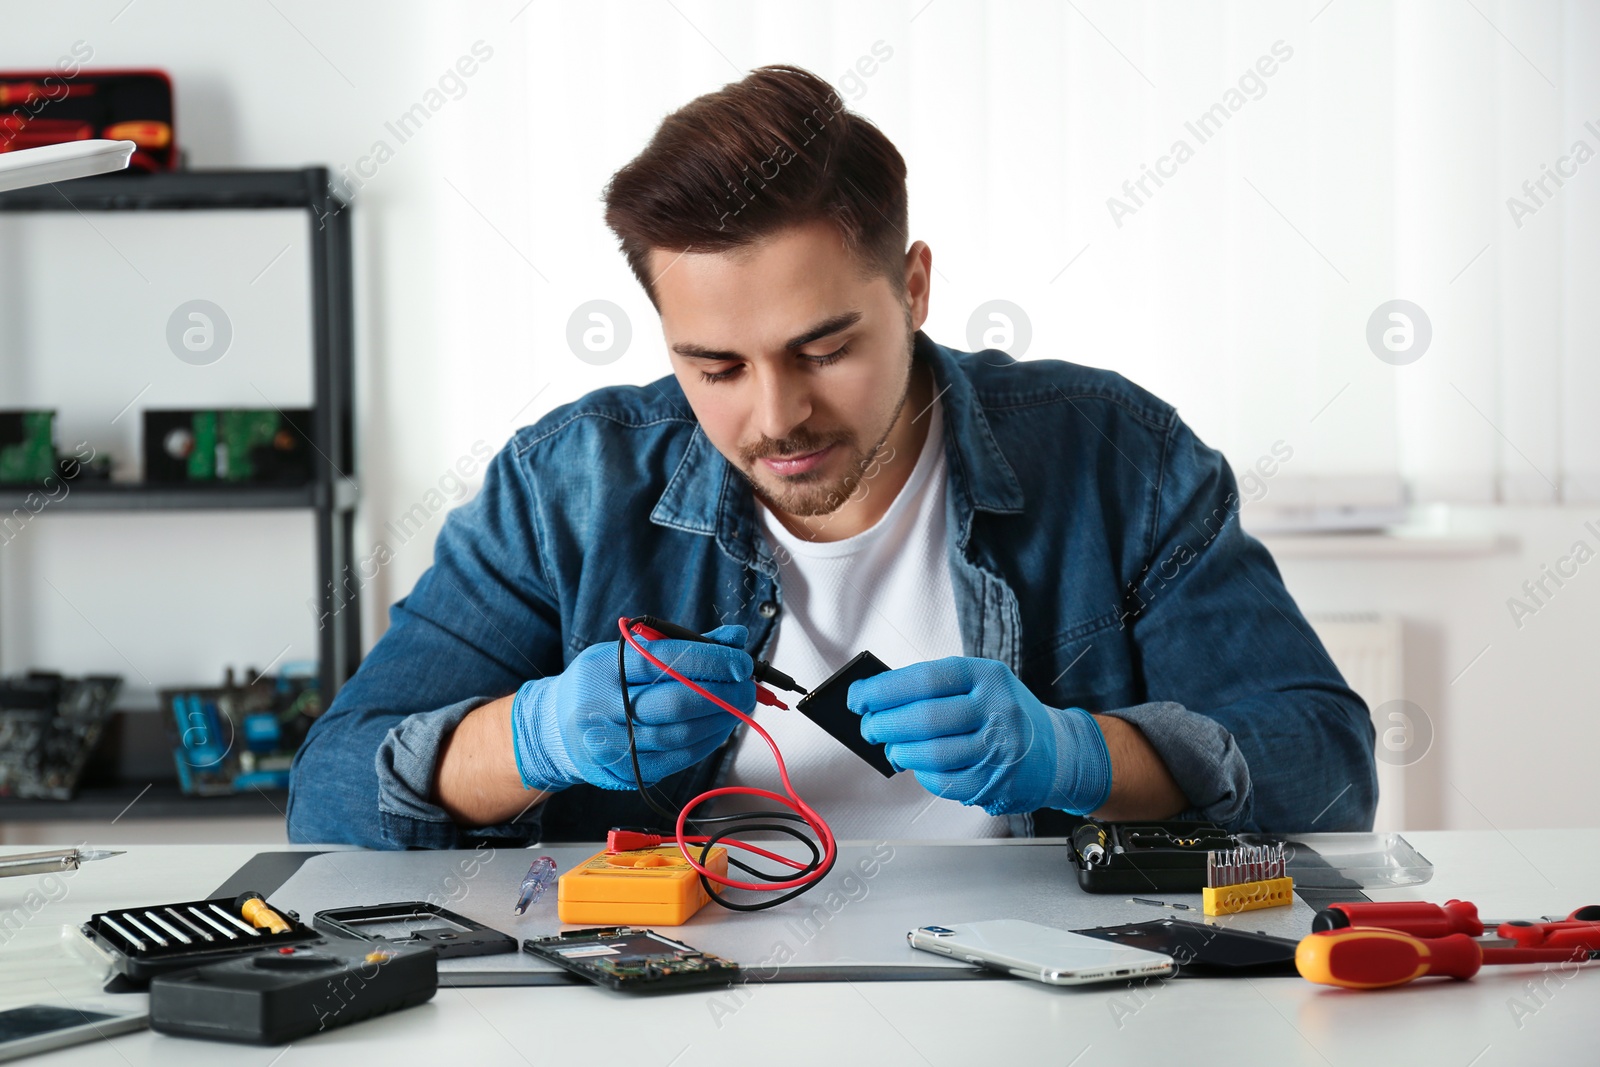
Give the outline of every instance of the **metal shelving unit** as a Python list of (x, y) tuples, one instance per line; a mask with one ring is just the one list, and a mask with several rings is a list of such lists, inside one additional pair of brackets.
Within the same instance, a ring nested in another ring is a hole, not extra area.
[[(331, 190), (325, 166), (286, 170), (201, 170), (149, 175), (117, 174), (0, 193), (0, 212), (72, 211), (87, 212), (282, 209), (305, 209), (310, 229), (313, 381), (311, 440), (315, 447), (312, 482), (304, 486), (75, 484), (71, 493), (54, 506), (64, 511), (110, 511), (310, 508), (315, 514), (318, 595), (326, 624), (319, 630), (319, 668), (324, 707), (356, 668), (360, 658), (360, 610), (339, 593), (353, 558), (353, 521), (359, 494), (355, 478), (353, 436), (353, 281), (349, 208)], [(0, 487), (0, 510), (21, 506), (27, 488)]]
[(287, 792), (254, 790), (232, 795), (200, 798), (184, 795), (175, 782), (161, 781), (146, 787), (134, 785), (85, 786), (72, 801), (6, 799), (0, 802), (0, 818), (9, 823), (89, 822), (134, 821), (181, 818), (282, 818), (287, 806)]

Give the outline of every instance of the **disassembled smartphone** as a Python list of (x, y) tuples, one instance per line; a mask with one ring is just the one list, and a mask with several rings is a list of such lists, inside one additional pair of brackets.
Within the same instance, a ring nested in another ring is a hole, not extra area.
[(516, 952), (517, 945), (512, 937), (442, 907), (424, 901), (410, 901), (372, 906), (330, 909), (315, 913), (314, 924), (319, 930), (341, 936), (366, 941), (427, 946), (433, 948), (440, 959)]
[(907, 939), (912, 947), (1049, 984), (1068, 985), (1172, 975), (1176, 964), (1170, 956), (1104, 941), (1026, 921), (1006, 919), (945, 926), (925, 926), (908, 932)]
[(1179, 973), (1186, 976), (1295, 976), (1298, 972), (1294, 963), (1298, 939), (1277, 937), (1251, 931), (1170, 918), (1157, 919), (1077, 931), (1088, 937), (1171, 956), (1179, 966)]
[(669, 939), (649, 929), (626, 927), (584, 928), (546, 937), (526, 939), (522, 947), (528, 952), (584, 978), (612, 989), (630, 992), (670, 991), (692, 987), (730, 984), (741, 974), (739, 965)]

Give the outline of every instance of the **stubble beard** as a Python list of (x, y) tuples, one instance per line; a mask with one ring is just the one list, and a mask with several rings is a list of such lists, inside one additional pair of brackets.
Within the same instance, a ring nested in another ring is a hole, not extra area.
[(869, 450), (853, 450), (845, 474), (832, 478), (816, 471), (785, 477), (779, 486), (772, 488), (763, 485), (751, 472), (762, 456), (806, 454), (835, 444), (849, 449), (854, 437), (849, 434), (841, 438), (813, 437), (808, 434), (793, 435), (778, 442), (769, 450), (743, 456), (750, 469), (738, 468), (751, 487), (753, 493), (769, 510), (802, 518), (827, 516), (835, 512), (853, 497), (860, 486), (865, 473), (876, 461), (908, 401), (913, 383), (915, 335), (908, 327), (907, 346), (907, 368), (900, 395), (889, 423)]

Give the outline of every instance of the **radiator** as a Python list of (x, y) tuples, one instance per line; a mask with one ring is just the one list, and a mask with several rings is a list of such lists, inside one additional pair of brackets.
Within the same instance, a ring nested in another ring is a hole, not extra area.
[(1373, 612), (1312, 615), (1307, 617), (1349, 686), (1364, 700), (1372, 714), (1380, 748), (1378, 768), (1379, 799), (1373, 829), (1385, 832), (1406, 828), (1406, 772), (1411, 761), (1394, 743), (1407, 737), (1415, 743), (1431, 743), (1431, 723), (1426, 740), (1416, 736), (1422, 725), (1404, 717), (1407, 709), (1383, 705), (1404, 698), (1404, 648), (1402, 619), (1394, 614)]

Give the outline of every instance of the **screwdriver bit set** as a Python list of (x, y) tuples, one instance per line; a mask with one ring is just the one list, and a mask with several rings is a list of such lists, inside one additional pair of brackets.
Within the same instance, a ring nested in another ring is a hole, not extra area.
[(110, 955), (119, 973), (138, 983), (159, 974), (283, 946), (289, 946), (317, 938), (319, 933), (299, 921), (293, 912), (277, 912), (255, 892), (233, 897), (126, 908), (94, 914), (81, 928), (84, 935)]
[(1292, 904), (1293, 898), (1293, 880), (1287, 876), (1287, 858), (1284, 843), (1246, 846), (1207, 852), (1206, 860), (1207, 884), (1202, 891), (1203, 913), (1213, 916)]

